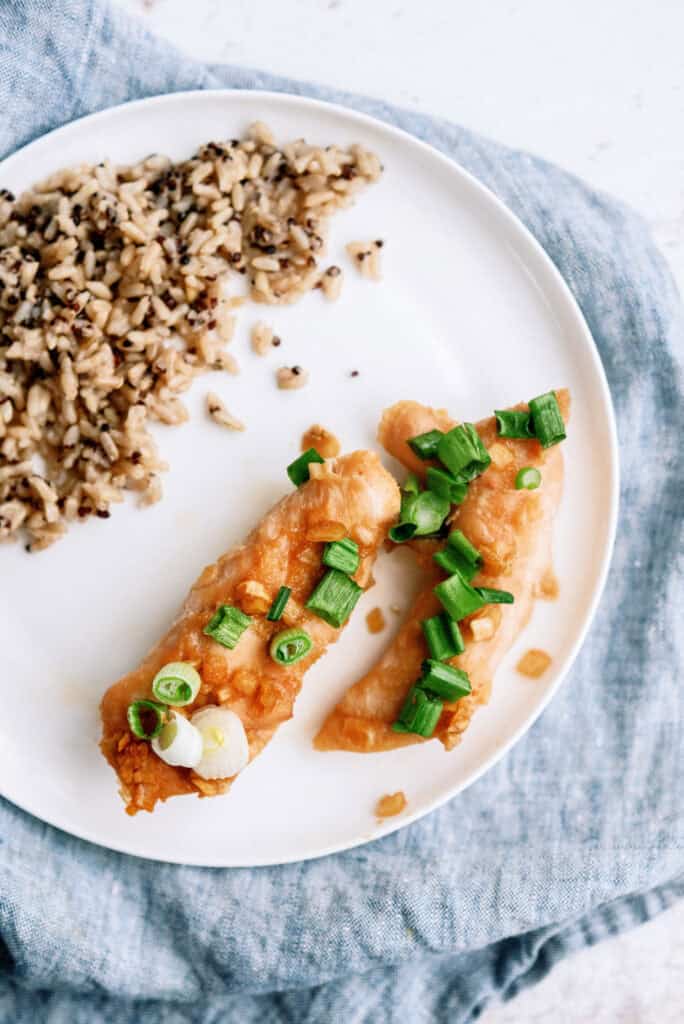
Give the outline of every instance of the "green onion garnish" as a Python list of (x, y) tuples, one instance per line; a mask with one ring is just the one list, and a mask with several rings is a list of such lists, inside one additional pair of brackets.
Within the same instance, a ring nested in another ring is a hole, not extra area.
[(433, 555), (433, 561), (449, 575), (459, 573), (466, 580), (470, 582), (478, 571), (476, 567), (468, 563), (459, 552), (447, 546)]
[(164, 706), (150, 700), (140, 699), (130, 704), (127, 710), (127, 721), (132, 732), (138, 739), (151, 740), (160, 734), (164, 725), (164, 716), (165, 710)]
[(465, 650), (465, 644), (459, 626), (457, 622), (445, 616), (447, 627), (456, 650), (456, 654), (462, 654)]
[(457, 622), (482, 607), (485, 603), (484, 598), (458, 573), (456, 573), (435, 587), (434, 592), (450, 618)]
[(426, 477), (428, 489), (445, 498), (452, 504), (459, 504), (464, 500), (467, 493), (467, 484), (456, 479), (452, 474), (445, 470), (435, 467), (428, 467)]
[(558, 443), (566, 438), (565, 426), (555, 394), (552, 391), (530, 400), (528, 404), (536, 436), (543, 447), (548, 448)]
[(437, 451), (439, 443), (444, 435), (442, 431), (434, 429), (413, 438), (408, 441), (409, 446), (417, 456), (423, 460), (433, 459), (437, 457)]
[(268, 621), (279, 621), (283, 613), (291, 594), (291, 588), (281, 585), (266, 617)]
[(422, 621), (421, 625), (431, 657), (438, 661), (446, 661), (464, 652), (465, 646), (458, 624), (443, 614)]
[(289, 666), (306, 657), (313, 647), (313, 641), (309, 634), (298, 628), (290, 628), (279, 633), (272, 639), (269, 650), (271, 658), (279, 664)]
[(482, 597), (485, 604), (513, 604), (515, 599), (513, 594), (507, 591), (482, 587), (476, 587), (476, 591)]
[(404, 481), (401, 485), (401, 491), (406, 494), (416, 495), (420, 493), (420, 484), (418, 478), (415, 473), (409, 473)]
[(339, 629), (347, 620), (354, 608), (362, 592), (362, 588), (344, 573), (336, 569), (330, 569), (317, 585), (306, 603), (307, 608), (330, 625)]
[(230, 649), (234, 649), (242, 634), (251, 623), (251, 618), (234, 606), (221, 605), (202, 632), (211, 637), (218, 643)]
[(454, 428), (443, 436), (438, 445), (437, 455), (441, 463), (464, 483), (473, 479), (485, 470), (490, 463), (491, 459), (473, 424), (466, 423)]
[(450, 532), (447, 542), (448, 546), (456, 552), (470, 565), (479, 570), (482, 568), (484, 560), (481, 554), (459, 529), (455, 529)]
[(471, 693), (471, 685), (467, 673), (462, 670), (433, 659), (428, 659), (422, 665), (423, 675), (418, 683), (419, 687), (448, 701), (455, 701)]
[(540, 486), (542, 478), (541, 473), (536, 467), (523, 467), (518, 472), (515, 479), (515, 485), (516, 489), (520, 489), (535, 490)]
[[(416, 532), (416, 525), (413, 514), (420, 492), (419, 486), (416, 477), (412, 474), (411, 486), (409, 490), (402, 489), (399, 521), (389, 532), (390, 539), (400, 543), (411, 538)], [(415, 480), (417, 489), (414, 490), (413, 481)]]
[(496, 419), (498, 435), (505, 438), (526, 439), (532, 438), (535, 436), (530, 414), (528, 411), (513, 410), (506, 410), (502, 411), (496, 410), (494, 414)]
[(420, 489), (414, 491), (412, 487), (410, 490), (406, 491), (402, 490), (401, 496), (400, 513), (400, 521), (409, 520), (412, 514), (412, 511), (420, 494)]
[(398, 720), (392, 725), (393, 731), (415, 733), (426, 738), (432, 736), (440, 717), (443, 707), (443, 702), (422, 690), (418, 685), (413, 685), (400, 712)]
[(437, 615), (420, 622), (430, 655), (434, 659), (438, 661), (445, 661), (455, 656), (457, 652), (447, 627), (447, 617), (442, 615)]
[(416, 537), (424, 536), (438, 532), (450, 510), (450, 503), (447, 499), (440, 496), (431, 491), (425, 491), (416, 496), (412, 496), (406, 501), (402, 501), (402, 506), (399, 523), (389, 531), (390, 539), (397, 543)]
[(193, 702), (197, 696), (201, 685), (201, 678), (193, 665), (185, 662), (173, 662), (163, 666), (156, 675), (152, 683), (152, 691), (157, 700), (165, 704), (175, 706), (184, 706)]
[(446, 548), (442, 551), (437, 552), (433, 557), (435, 562), (448, 573), (460, 573), (463, 578), (469, 582), (483, 566), (483, 559), (480, 553), (471, 543), (460, 530), (453, 530), (449, 535)]
[(401, 522), (390, 528), (388, 536), (393, 542), (399, 544), (409, 540), (416, 534), (416, 527), (415, 523), (407, 522)]
[(325, 461), (316, 450), (315, 448), (310, 448), (292, 462), (287, 468), (287, 474), (294, 485), (298, 487), (310, 479), (309, 467), (310, 463), (322, 463)]
[(450, 504), (448, 500), (430, 491), (425, 491), (417, 497), (412, 513), (417, 528), (415, 536), (423, 536), (438, 532), (450, 511)]
[(360, 562), (359, 549), (357, 544), (350, 538), (345, 538), (339, 541), (328, 542), (325, 546), (322, 558), (323, 563), (331, 568), (338, 569), (348, 575), (353, 575), (358, 569)]

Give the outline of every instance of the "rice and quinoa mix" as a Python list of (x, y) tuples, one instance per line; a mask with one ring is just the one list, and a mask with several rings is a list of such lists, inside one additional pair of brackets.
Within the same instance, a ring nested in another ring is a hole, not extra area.
[(109, 517), (111, 503), (122, 501), (125, 490), (138, 491), (144, 504), (161, 498), (160, 474), (166, 467), (147, 428), (150, 421), (179, 425), (189, 417), (180, 397), (199, 372), (209, 369), (238, 372), (234, 358), (224, 349), (234, 333), (234, 309), (245, 300), (228, 294), (228, 285), (245, 275), (252, 299), (269, 304), (291, 303), (319, 283), (328, 222), (334, 211), (349, 204), (360, 189), (381, 176), (379, 159), (359, 146), (319, 148), (298, 141), (279, 147), (264, 124), (256, 123), (242, 139), (204, 145), (191, 159), (178, 163), (156, 154), (132, 166), (115, 166), (108, 162), (61, 171), (18, 198), (0, 189), (0, 540), (24, 538), (30, 551), (43, 549), (64, 534), (67, 522), (92, 516)]
[(381, 271), (380, 252), (384, 245), (382, 238), (370, 242), (354, 241), (347, 244), (346, 251), (362, 277), (376, 281), (381, 279)]

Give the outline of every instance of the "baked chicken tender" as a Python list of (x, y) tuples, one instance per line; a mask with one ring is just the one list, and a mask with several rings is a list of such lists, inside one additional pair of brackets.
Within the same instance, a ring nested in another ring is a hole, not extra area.
[[(504, 439), (498, 436), (494, 416), (475, 425), (492, 459), (491, 465), (469, 485), (465, 501), (453, 509), (449, 525), (461, 530), (483, 556), (484, 565), (472, 585), (511, 591), (516, 599), (513, 605), (487, 605), (463, 621), (462, 628), (466, 651), (448, 662), (468, 673), (473, 693), (453, 703), (446, 703), (433, 737), (450, 750), (459, 742), (477, 707), (488, 702), (493, 678), (499, 664), (530, 618), (535, 599), (555, 596), (557, 589), (552, 564), (552, 524), (561, 498), (563, 479), (563, 456), (559, 445), (544, 450), (537, 440)], [(420, 622), (443, 611), (432, 589), (446, 575), (433, 564), (432, 553), (443, 545), (430, 540), (409, 542), (427, 573), (425, 583), (395, 639), (376, 665), (349, 689), (325, 721), (314, 742), (317, 749), (377, 752), (426, 741), (416, 734), (395, 732), (391, 728), (413, 683), (421, 674), (421, 665), (428, 653)], [(406, 441), (432, 429), (448, 430), (455, 425), (443, 410), (433, 410), (414, 402), (403, 401), (385, 411), (379, 429), (379, 439), (384, 448), (414, 472), (424, 475), (428, 464), (416, 458)], [(517, 471), (528, 466), (539, 468), (543, 484), (534, 491), (514, 489)], [(568, 420), (570, 401), (567, 390), (556, 392), (563, 419)]]
[[(101, 705), (103, 731), (101, 749), (117, 774), (127, 812), (152, 811), (156, 803), (181, 794), (215, 795), (228, 789), (233, 779), (205, 780), (188, 768), (170, 766), (156, 755), (147, 741), (135, 739), (127, 724), (127, 708), (132, 701), (152, 698), (151, 685), (156, 673), (169, 662), (191, 662), (203, 680), (197, 697), (190, 706), (173, 710), (190, 714), (209, 704), (229, 708), (238, 715), (246, 731), (250, 761), (262, 751), (280, 724), (292, 716), (294, 703), (306, 671), (341, 634), (303, 606), (327, 569), (321, 562), (324, 543), (341, 530), (358, 544), (361, 561), (354, 578), (364, 589), (372, 584), (372, 568), (376, 554), (400, 508), (398, 485), (373, 453), (360, 450), (332, 461), (310, 467), (311, 479), (275, 506), (242, 545), (234, 548), (203, 571), (189, 594), (174, 625), (137, 668), (107, 690)], [(236, 605), (253, 619), (234, 649), (227, 649), (202, 632), (219, 605)], [(270, 639), (288, 626), (305, 629), (314, 642), (310, 654), (297, 663), (287, 666), (275, 663), (269, 655)], [(280, 622), (269, 622), (265, 617), (281, 584), (293, 590)]]

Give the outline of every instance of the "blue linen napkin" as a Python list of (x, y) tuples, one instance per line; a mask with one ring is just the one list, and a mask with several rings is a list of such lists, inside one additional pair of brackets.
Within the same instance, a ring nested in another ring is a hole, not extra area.
[(191, 88), (241, 87), (279, 89), (342, 102), (400, 126), (453, 157), (496, 192), (528, 226), (555, 261), (582, 307), (603, 359), (618, 415), (623, 477), (621, 522), (612, 569), (599, 614), (570, 678), (548, 710), (511, 754), (474, 786), (426, 819), (375, 844), (313, 862), (267, 869), (211, 870), (153, 864), (100, 849), (61, 833), (0, 800), (0, 1024), (129, 1024), (212, 1024), (216, 1021), (312, 1024), (471, 1021), (492, 998), (508, 998), (571, 951), (647, 919), (684, 895), (684, 721), (677, 677), (682, 661), (682, 405), (681, 400), (682, 310), (672, 279), (638, 216), (545, 161), (500, 146), (452, 124), (351, 95), (228, 66), (205, 66), (185, 58), (101, 1), (0, 0), (0, 157), (61, 123), (127, 99)]

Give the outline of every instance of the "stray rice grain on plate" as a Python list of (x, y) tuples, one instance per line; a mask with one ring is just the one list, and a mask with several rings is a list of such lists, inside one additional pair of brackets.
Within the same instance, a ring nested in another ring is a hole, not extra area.
[(275, 337), (272, 327), (268, 324), (262, 321), (258, 321), (252, 328), (250, 338), (253, 351), (258, 355), (263, 356), (274, 346)]
[[(173, 425), (187, 421), (188, 413), (180, 398), (200, 372), (211, 369), (237, 373), (237, 363), (225, 349), (234, 333), (234, 311), (245, 298), (227, 295), (227, 283), (247, 278), (253, 300), (275, 304), (291, 303), (318, 283), (329, 218), (337, 209), (349, 205), (362, 187), (380, 178), (379, 159), (359, 146), (322, 148), (300, 140), (278, 147), (268, 129), (258, 121), (242, 139), (203, 145), (191, 159), (176, 163), (158, 153), (127, 167), (105, 162), (62, 170), (18, 198), (0, 188), (0, 540), (27, 538), (29, 551), (45, 548), (65, 533), (67, 522), (92, 516), (107, 518), (111, 504), (122, 500), (125, 490), (138, 492), (144, 505), (161, 497), (160, 473), (167, 469), (147, 428), (151, 420)], [(282, 387), (302, 387), (307, 377), (291, 369)]]
[(210, 416), (216, 423), (223, 426), (236, 431), (245, 431), (245, 424), (229, 412), (220, 398), (215, 392), (209, 392), (206, 397), (207, 409)]
[(381, 239), (369, 242), (356, 241), (347, 244), (346, 251), (362, 277), (376, 281), (381, 280), (380, 249), (385, 245)]
[(308, 372), (300, 366), (296, 365), (292, 367), (282, 367), (277, 370), (276, 375), (277, 387), (284, 390), (299, 389), (305, 386), (308, 382), (309, 376)]
[(320, 277), (318, 285), (327, 300), (334, 301), (340, 296), (343, 280), (343, 274), (341, 268), (334, 264), (326, 269)]

